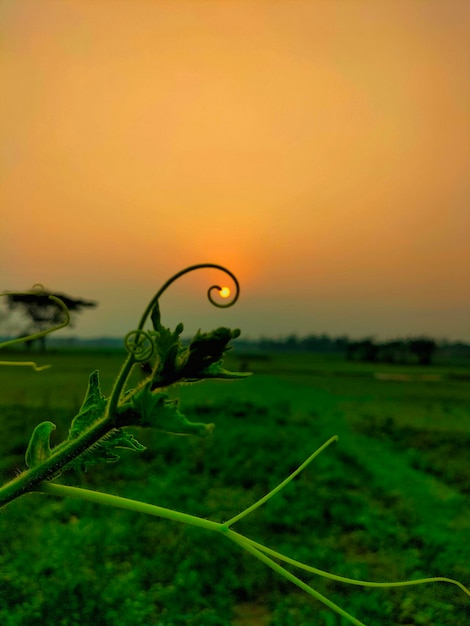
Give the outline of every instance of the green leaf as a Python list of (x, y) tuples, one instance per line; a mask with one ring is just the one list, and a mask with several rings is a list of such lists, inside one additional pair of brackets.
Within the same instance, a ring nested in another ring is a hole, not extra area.
[(133, 434), (128, 431), (124, 429), (116, 429), (113, 433), (111, 438), (107, 439), (106, 443), (110, 442), (116, 448), (128, 449), (135, 451), (143, 451), (148, 449), (138, 441)]
[(51, 456), (50, 441), (51, 432), (56, 429), (56, 425), (49, 421), (46, 421), (39, 424), (32, 433), (25, 456), (25, 460), (27, 467), (31, 469), (41, 464)]
[[(129, 431), (116, 427), (70, 463), (69, 468), (78, 468), (84, 470), (89, 465), (101, 462), (117, 462), (120, 457), (116, 452), (116, 448), (123, 448), (137, 451), (141, 451), (146, 449)], [(101, 392), (99, 377), (99, 373), (96, 369), (90, 376), (87, 392), (79, 412), (73, 420), (69, 433), (69, 441), (77, 438), (84, 432), (104, 416), (107, 404), (107, 399)]]
[(135, 451), (142, 451), (147, 448), (138, 442), (134, 435), (125, 429), (119, 428), (111, 431), (86, 451), (72, 463), (71, 467), (78, 467), (83, 470), (89, 465), (95, 464), (101, 462), (116, 462), (121, 458), (116, 452), (116, 448), (127, 449)]
[(154, 307), (151, 317), (154, 328), (154, 331), (150, 333), (154, 341), (156, 356), (153, 365), (153, 386), (154, 388), (172, 383), (180, 378), (178, 371), (180, 367), (181, 360), (181, 356), (187, 350), (182, 343), (180, 336), (184, 328), (183, 324), (178, 324), (174, 331), (163, 326), (160, 321), (160, 310), (157, 302)]
[(203, 437), (209, 435), (214, 428), (214, 424), (196, 423), (189, 421), (178, 409), (178, 400), (170, 400), (167, 394), (160, 392), (151, 392), (151, 382), (149, 382), (138, 392), (131, 398), (130, 407), (126, 408), (137, 416), (136, 424), (145, 427), (151, 427), (164, 432), (176, 434), (193, 434)]
[(158, 299), (156, 301), (152, 310), (151, 314), (151, 318), (152, 324), (154, 328), (154, 331), (159, 332), (161, 327), (161, 316)]
[(208, 378), (235, 379), (245, 378), (251, 374), (246, 372), (231, 372), (223, 367), (223, 357), (225, 352), (231, 348), (228, 342), (240, 335), (240, 330), (221, 327), (209, 333), (202, 333), (198, 331), (188, 347), (184, 346), (181, 341), (180, 336), (184, 326), (180, 323), (173, 332), (161, 325), (158, 301), (154, 307), (151, 317), (154, 328), (153, 333), (157, 356), (152, 368), (152, 389), (160, 388), (178, 381), (194, 382)]
[(101, 393), (98, 369), (90, 374), (88, 388), (83, 403), (78, 413), (73, 420), (69, 432), (69, 440), (75, 439), (103, 416), (105, 412), (107, 401), (106, 397)]
[(231, 372), (222, 367), (224, 353), (230, 349), (228, 342), (240, 335), (240, 329), (232, 329), (221, 327), (209, 333), (204, 333), (198, 332), (192, 341), (187, 352), (185, 363), (180, 370), (180, 374), (185, 380), (190, 381), (201, 380), (207, 378), (215, 378), (232, 379), (243, 378), (250, 375), (250, 373), (242, 372)]
[[(194, 380), (200, 380), (201, 377), (205, 379), (215, 378), (220, 379), (240, 379), (245, 378), (253, 374), (250, 372), (235, 372), (227, 370), (223, 366), (223, 361), (222, 359), (205, 367), (201, 370), (199, 378)], [(189, 382), (191, 382), (191, 379), (187, 378), (185, 379)]]

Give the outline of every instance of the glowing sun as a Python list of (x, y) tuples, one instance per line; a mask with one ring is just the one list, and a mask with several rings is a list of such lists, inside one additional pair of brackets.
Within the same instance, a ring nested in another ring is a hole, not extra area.
[(219, 295), (223, 298), (228, 298), (230, 295), (230, 289), (227, 287), (222, 287), (219, 291)]

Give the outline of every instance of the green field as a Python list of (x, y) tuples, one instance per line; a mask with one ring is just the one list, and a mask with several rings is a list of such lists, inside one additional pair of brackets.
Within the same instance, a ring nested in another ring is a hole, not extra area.
[[(230, 518), (273, 488), (329, 437), (337, 434), (340, 440), (324, 452), (287, 488), (236, 526), (236, 530), (298, 560), (342, 576), (377, 581), (391, 581), (445, 575), (470, 586), (470, 367), (445, 365), (432, 367), (350, 364), (335, 356), (301, 355), (238, 356), (235, 350), (227, 367), (248, 366), (255, 374), (246, 380), (205, 382), (180, 387), (181, 409), (188, 417), (217, 424), (211, 439), (171, 436), (147, 430), (137, 436), (148, 447), (144, 453), (123, 452), (120, 462), (93, 467), (84, 474), (64, 473), (58, 482), (116, 493), (219, 521)], [(345, 622), (237, 547), (200, 529), (80, 501), (30, 495), (10, 503), (1, 513), (0, 584), (0, 624), (7, 626), (157, 625), (162, 626), (340, 626)], [(47, 419), (57, 424), (56, 443), (66, 436), (70, 420), (81, 404), (90, 371), (100, 369), (103, 392), (109, 392), (123, 356), (116, 352), (49, 353), (37, 359), (53, 366), (41, 372), (7, 366), (0, 370), (1, 475), (4, 482), (24, 468), (24, 451), (35, 424)], [(467, 626), (470, 622), (470, 598), (456, 587), (445, 583), (395, 589), (371, 589), (335, 583), (304, 572), (299, 576), (369, 626)]]

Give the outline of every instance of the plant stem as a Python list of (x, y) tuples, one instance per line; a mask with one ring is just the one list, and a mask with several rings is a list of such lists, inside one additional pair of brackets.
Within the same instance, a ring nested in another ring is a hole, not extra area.
[[(227, 308), (235, 303), (239, 297), (240, 289), (238, 281), (233, 273), (223, 266), (217, 264), (207, 263), (203, 263), (190, 266), (180, 271), (167, 280), (164, 284), (158, 291), (149, 303), (142, 316), (137, 330), (142, 330), (155, 305), (161, 296), (168, 288), (172, 283), (182, 276), (195, 270), (211, 268), (219, 270), (229, 275), (234, 282), (236, 289), (235, 295), (230, 303), (223, 305), (215, 303), (210, 296), (211, 287), (208, 292), (208, 296), (211, 303), (219, 308)], [(212, 288), (220, 289), (217, 285)]]
[(74, 487), (48, 482), (42, 482), (35, 491), (51, 495), (72, 497), (104, 505), (112, 506), (167, 519), (178, 522), (200, 527), (208, 530), (226, 533), (228, 530), (224, 524), (216, 522), (156, 505), (146, 503), (114, 495), (81, 488)]
[[(305, 564), (292, 558), (286, 556), (272, 549), (242, 535), (238, 536), (255, 548), (264, 553), (289, 564), (319, 576), (343, 583), (366, 587), (385, 588), (400, 587), (424, 584), (435, 582), (445, 582), (456, 585), (465, 593), (470, 596), (470, 590), (458, 581), (445, 577), (432, 577), (406, 581), (384, 582), (376, 582), (353, 579), (331, 573)], [(235, 531), (230, 532), (237, 534)]]
[(76, 458), (105, 435), (113, 428), (113, 423), (109, 418), (98, 422), (75, 439), (61, 443), (52, 450), (52, 455), (40, 464), (23, 472), (7, 483), (0, 487), (0, 508), (19, 497), (35, 490), (38, 485), (44, 481), (50, 480), (59, 473)]
[(365, 626), (365, 625), (280, 565), (271, 559), (254, 545), (250, 540), (230, 529), (225, 524), (216, 522), (156, 505), (146, 503), (110, 494), (48, 482), (42, 482), (36, 491), (42, 493), (59, 496), (68, 496), (100, 504), (113, 506), (166, 519), (195, 526), (211, 531), (219, 532), (267, 565), (283, 577), (293, 583), (338, 614), (356, 626)]
[(106, 416), (111, 416), (116, 413), (120, 397), (126, 382), (136, 361), (135, 360), (133, 355), (129, 353), (124, 362), (113, 386), (111, 394), (109, 398), (106, 412)]
[(353, 616), (324, 596), (300, 579), (271, 559), (260, 550), (254, 547), (249, 539), (233, 531), (229, 531), (227, 537), (267, 565), (277, 573), (291, 582), (338, 614), (340, 615), (356, 626), (365, 626), (365, 624), (357, 619)]
[(299, 467), (267, 494), (252, 505), (226, 522), (224, 523), (229, 527), (250, 513), (270, 499), (274, 495), (280, 491), (300, 473), (304, 470), (311, 461), (315, 458), (327, 447), (338, 439), (337, 435), (333, 436), (304, 461)]

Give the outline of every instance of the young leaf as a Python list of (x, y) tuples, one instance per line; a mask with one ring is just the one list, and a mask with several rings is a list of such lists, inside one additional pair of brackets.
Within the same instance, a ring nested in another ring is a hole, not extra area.
[(230, 349), (228, 342), (240, 335), (240, 329), (232, 329), (221, 327), (209, 333), (204, 333), (198, 332), (192, 341), (187, 352), (185, 361), (180, 370), (181, 377), (188, 381), (193, 381), (208, 378), (243, 378), (249, 375), (249, 373), (235, 372), (230, 372), (222, 367), (224, 353)]
[(31, 469), (41, 464), (51, 456), (50, 441), (51, 432), (56, 429), (56, 425), (49, 421), (45, 421), (36, 426), (30, 439), (25, 456), (26, 465)]
[(87, 466), (101, 462), (117, 462), (120, 458), (116, 452), (116, 448), (127, 449), (135, 451), (142, 451), (147, 448), (141, 444), (136, 439), (133, 434), (124, 429), (114, 429), (87, 450), (78, 458), (69, 465), (69, 468), (78, 468), (85, 471)]
[(107, 399), (101, 394), (98, 369), (90, 374), (88, 388), (83, 403), (78, 413), (73, 420), (69, 432), (69, 440), (75, 439), (83, 432), (103, 416), (106, 408)]
[(160, 313), (158, 301), (152, 311), (151, 319), (154, 327), (154, 331), (149, 333), (153, 337), (156, 351), (156, 356), (154, 364), (152, 368), (154, 370), (153, 379), (153, 389), (174, 382), (180, 378), (178, 371), (180, 366), (181, 356), (186, 349), (182, 343), (180, 336), (184, 328), (182, 323), (178, 324), (173, 332), (169, 329), (163, 326), (160, 321)]
[(251, 372), (236, 372), (227, 370), (223, 366), (223, 361), (222, 359), (207, 366), (202, 369), (198, 378), (192, 379), (185, 377), (186, 382), (194, 382), (202, 378), (207, 379), (213, 378), (222, 379), (238, 379), (245, 378), (252, 375)]
[(149, 382), (142, 389), (132, 396), (130, 403), (125, 408), (125, 414), (133, 416), (133, 423), (143, 427), (151, 427), (168, 433), (179, 434), (194, 434), (203, 437), (209, 435), (214, 428), (214, 424), (199, 423), (195, 423), (188, 420), (178, 409), (178, 401), (169, 399), (167, 394), (160, 392), (151, 392), (151, 382)]
[(112, 434), (112, 436), (103, 443), (111, 443), (116, 448), (128, 449), (135, 451), (143, 451), (148, 449), (138, 441), (133, 434), (128, 431), (124, 429), (116, 429)]

